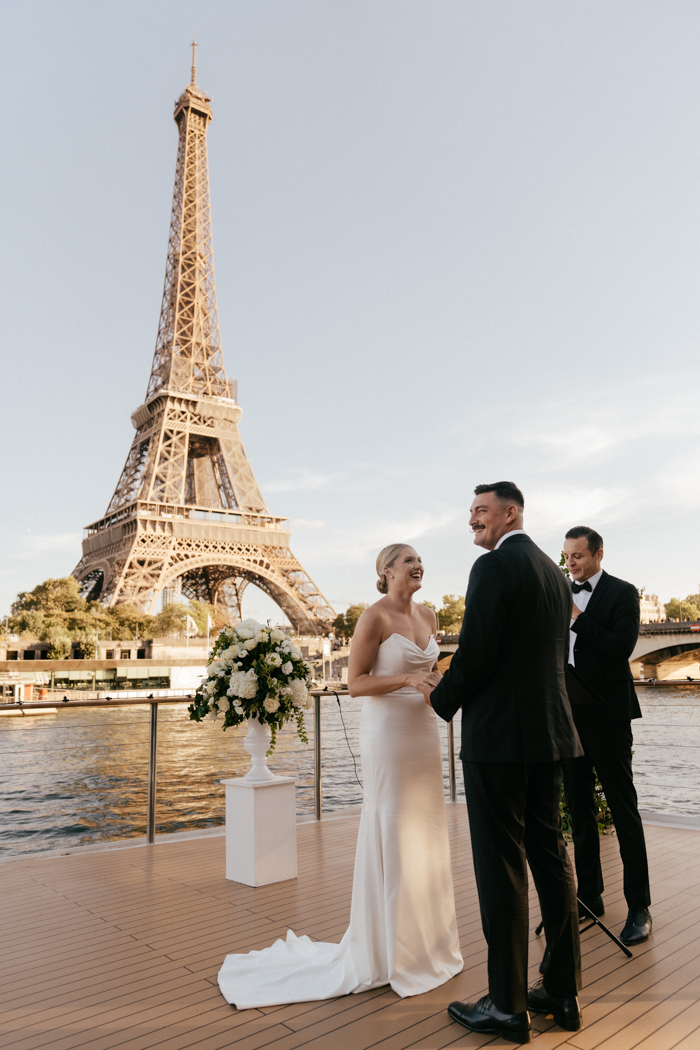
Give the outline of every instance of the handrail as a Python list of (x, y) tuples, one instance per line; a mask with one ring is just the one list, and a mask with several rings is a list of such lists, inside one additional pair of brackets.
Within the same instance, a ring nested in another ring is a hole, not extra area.
[[(150, 704), (148, 785), (147, 794), (147, 844), (154, 845), (157, 786), (157, 732), (159, 704), (186, 703), (192, 701), (193, 695), (182, 697), (119, 697), (90, 700), (72, 700), (28, 702), (17, 702), (0, 705), (0, 710), (14, 710), (28, 712), (43, 709), (90, 707), (95, 708)], [(314, 821), (322, 821), (322, 800), (321, 697), (350, 697), (347, 690), (316, 689), (311, 691), (314, 701)], [(451, 721), (447, 727), (449, 791), (450, 802), (456, 802), (456, 784), (454, 738), (454, 727)]]

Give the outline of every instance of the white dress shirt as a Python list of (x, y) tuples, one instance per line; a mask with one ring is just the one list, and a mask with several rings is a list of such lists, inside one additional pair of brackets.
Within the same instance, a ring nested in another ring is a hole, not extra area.
[[(581, 612), (585, 611), (597, 584), (601, 578), (603, 570), (601, 568), (595, 575), (589, 578), (587, 582), (591, 585), (591, 590), (581, 590), (577, 593), (572, 595), (574, 604)], [(577, 636), (573, 630), (570, 630), (569, 664), (575, 667), (574, 649)], [(570, 628), (575, 623), (573, 616), (570, 623)]]
[(509, 538), (513, 536), (520, 535), (527, 535), (524, 529), (517, 529), (506, 532), (499, 540), (495, 545), (494, 550), (496, 550)]

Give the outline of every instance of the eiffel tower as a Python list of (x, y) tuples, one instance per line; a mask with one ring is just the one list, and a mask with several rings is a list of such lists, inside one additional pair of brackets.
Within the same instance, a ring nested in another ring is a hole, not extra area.
[(82, 559), (72, 573), (81, 585), (81, 593), (109, 605), (126, 602), (152, 613), (162, 591), (226, 607), (233, 623), (240, 617), (243, 591), (252, 582), (276, 602), (299, 634), (326, 634), (335, 613), (290, 550), (288, 520), (270, 515), (237, 431), (242, 412), (224, 369), (215, 292), (206, 132), (212, 116), (211, 98), (201, 91), (196, 81), (196, 47), (193, 43), (191, 80), (174, 106), (179, 138), (164, 288), (156, 346), (145, 402), (130, 416), (136, 432), (120, 478), (104, 517), (86, 528)]

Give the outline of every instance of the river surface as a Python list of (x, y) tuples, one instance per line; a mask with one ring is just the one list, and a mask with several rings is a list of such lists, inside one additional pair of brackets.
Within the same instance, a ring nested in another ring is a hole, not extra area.
[[(110, 709), (59, 709), (56, 715), (0, 719), (0, 857), (145, 835), (149, 724), (148, 706)], [(243, 749), (244, 727), (222, 731), (222, 721), (190, 722), (185, 705), (162, 704), (159, 711), (158, 727), (157, 834), (214, 827), (224, 823), (224, 790), (219, 780), (245, 774), (251, 761)], [(645, 718), (634, 724), (634, 768), (641, 809), (668, 814), (700, 816), (700, 689), (694, 685), (637, 689)], [(358, 729), (362, 701), (342, 697), (342, 716), (335, 698), (322, 699), (323, 810), (326, 815), (361, 805)], [(309, 746), (302, 744), (293, 728), (286, 726), (268, 763), (274, 772), (297, 778), (297, 810), (301, 819), (313, 818), (313, 718), (307, 717)], [(440, 722), (446, 792), (447, 788), (446, 726)], [(463, 798), (461, 771), (457, 769), (458, 798)], [(454, 734), (459, 741), (459, 715)]]

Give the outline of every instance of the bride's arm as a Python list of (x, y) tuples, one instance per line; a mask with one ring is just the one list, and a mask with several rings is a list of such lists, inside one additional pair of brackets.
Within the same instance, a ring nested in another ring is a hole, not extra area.
[(351, 696), (374, 696), (387, 694), (401, 688), (409, 687), (418, 689), (429, 684), (430, 672), (410, 673), (388, 676), (373, 676), (370, 672), (375, 663), (385, 626), (381, 614), (371, 607), (363, 613), (359, 620), (353, 637), (348, 668), (348, 690)]

